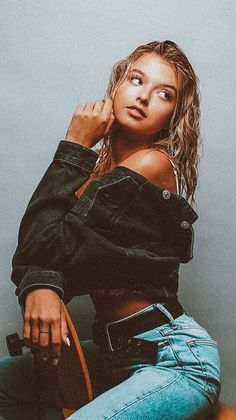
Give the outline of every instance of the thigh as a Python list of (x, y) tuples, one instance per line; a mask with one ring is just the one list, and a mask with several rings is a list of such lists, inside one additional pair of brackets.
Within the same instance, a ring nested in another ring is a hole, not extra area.
[(21, 356), (1, 358), (0, 363), (0, 419), (13, 420), (17, 418), (24, 420), (31, 420), (36, 419), (40, 409), (40, 411), (44, 420), (62, 420), (63, 418), (62, 409), (57, 406), (54, 396), (54, 393), (45, 371), (41, 371), (39, 376), (36, 373), (34, 359), (30, 352), (28, 352)]
[(94, 344), (92, 340), (85, 340), (81, 341), (81, 345), (86, 362), (92, 386), (93, 394), (94, 398), (107, 390), (113, 386), (117, 383), (117, 377), (113, 373), (107, 360), (106, 355), (100, 352), (100, 347)]
[[(106, 355), (107, 361), (105, 368), (113, 375), (114, 383), (112, 387), (76, 412), (69, 418), (74, 419), (93, 420), (120, 419), (148, 419), (152, 418), (163, 420), (204, 419), (208, 417), (219, 392), (219, 385), (218, 352), (214, 342), (203, 328), (198, 325), (192, 318), (185, 315), (175, 319), (175, 323), (169, 323), (136, 336), (145, 340), (155, 342), (156, 348), (156, 361), (151, 363), (150, 360), (133, 359), (121, 354)], [(198, 348), (194, 353), (193, 348), (196, 344)]]
[(5, 398), (5, 400), (18, 399), (23, 402), (27, 402), (34, 401), (35, 397), (36, 383), (33, 356), (29, 353), (20, 356), (14, 357), (8, 357), (0, 359), (0, 397), (1, 403)]
[(72, 420), (103, 420), (114, 419), (119, 420), (128, 419), (151, 420), (149, 419), (162, 420), (204, 419), (211, 408), (209, 401), (194, 388), (191, 385), (189, 380), (180, 372), (173, 369), (152, 367), (145, 366), (136, 371), (126, 380), (110, 389), (79, 410), (69, 417)]
[[(21, 356), (13, 357), (5, 357), (0, 360), (0, 419), (16, 419), (16, 411), (18, 414), (18, 418), (30, 420), (36, 417), (36, 404), (39, 403), (41, 412), (43, 412), (44, 420), (49, 419), (55, 419), (59, 420), (63, 419), (59, 396), (55, 391), (58, 388), (55, 386), (56, 376), (52, 374), (53, 370), (48, 365), (41, 362), (38, 368), (35, 364), (34, 358), (29, 351)], [(98, 346), (94, 345), (91, 340), (87, 341), (82, 341), (81, 345), (86, 359), (94, 393), (94, 396), (98, 395), (108, 389), (111, 383), (106, 380), (105, 370), (103, 368), (103, 361), (99, 353)]]
[(182, 373), (186, 376), (191, 384), (201, 393), (207, 397), (212, 406), (216, 403), (219, 397), (221, 386), (221, 371), (219, 351), (217, 343), (202, 326), (201, 326), (191, 317), (185, 314), (175, 319), (174, 323), (167, 326), (160, 327), (159, 332), (161, 333), (162, 337), (166, 339), (175, 355), (178, 366), (182, 369)]

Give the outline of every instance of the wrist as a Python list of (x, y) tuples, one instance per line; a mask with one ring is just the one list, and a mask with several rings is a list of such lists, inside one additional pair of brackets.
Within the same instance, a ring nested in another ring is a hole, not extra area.
[(82, 145), (83, 146), (88, 148), (92, 148), (94, 146), (94, 142), (93, 141), (86, 138), (87, 139), (81, 138), (76, 138), (72, 135), (66, 135), (65, 140), (66, 141)]

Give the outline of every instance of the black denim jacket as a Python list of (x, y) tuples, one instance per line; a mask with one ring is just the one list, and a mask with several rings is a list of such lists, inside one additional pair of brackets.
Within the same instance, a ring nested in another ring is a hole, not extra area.
[(17, 285), (16, 294), (21, 305), (27, 293), (35, 288), (48, 287), (55, 290), (66, 303), (74, 296), (88, 293), (94, 288), (124, 288), (140, 290), (160, 296), (163, 291), (165, 296), (177, 294), (179, 264), (188, 262), (192, 258), (193, 244), (193, 231), (192, 224), (198, 217), (195, 211), (184, 198), (152, 183), (147, 178), (124, 166), (118, 166), (108, 173), (93, 180), (78, 199), (75, 193), (89, 177), (96, 163), (99, 154), (81, 145), (61, 140), (52, 162), (35, 191), (28, 205), (20, 226), (18, 246), (13, 258), (12, 280)]

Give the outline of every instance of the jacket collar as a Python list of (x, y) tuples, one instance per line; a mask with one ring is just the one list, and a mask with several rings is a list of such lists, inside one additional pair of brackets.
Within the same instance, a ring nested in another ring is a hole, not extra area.
[(147, 193), (151, 201), (152, 205), (158, 205), (158, 208), (161, 202), (165, 206), (167, 211), (171, 213), (174, 218), (177, 222), (181, 223), (185, 221), (191, 224), (195, 222), (198, 218), (197, 214), (193, 208), (184, 197), (174, 193), (157, 185), (153, 183), (144, 176), (133, 170), (129, 168), (124, 166), (118, 165), (112, 169), (113, 174), (123, 174), (129, 176), (138, 184), (139, 190), (141, 192)]

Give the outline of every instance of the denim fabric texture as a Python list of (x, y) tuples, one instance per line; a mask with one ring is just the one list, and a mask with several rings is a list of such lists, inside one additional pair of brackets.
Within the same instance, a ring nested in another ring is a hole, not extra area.
[[(156, 358), (132, 357), (120, 351), (110, 352), (92, 342), (82, 343), (96, 399), (72, 414), (71, 419), (93, 420), (124, 419), (158, 419), (163, 420), (206, 419), (219, 396), (220, 388), (220, 363), (217, 344), (201, 326), (186, 313), (174, 319), (164, 306), (164, 301), (177, 296), (179, 264), (189, 262), (193, 256), (194, 233), (192, 225), (198, 218), (197, 214), (184, 198), (156, 185), (135, 171), (120, 165), (90, 182), (78, 200), (75, 193), (88, 179), (96, 163), (98, 156), (93, 150), (78, 144), (61, 141), (52, 162), (30, 200), (20, 226), (18, 245), (13, 258), (12, 279), (16, 286), (16, 294), (22, 307), (27, 293), (31, 290), (44, 287), (54, 289), (66, 304), (73, 296), (90, 293), (95, 289), (127, 289), (140, 291), (155, 298), (155, 303), (140, 311), (151, 311), (157, 307), (168, 316), (169, 322), (141, 333), (137, 337), (156, 343)], [(21, 420), (34, 418), (33, 407), (37, 390), (31, 355), (0, 361), (0, 415), (7, 419), (14, 419), (14, 410), (19, 410)], [(43, 404), (44, 419), (62, 419), (62, 409), (56, 405), (46, 373), (41, 371), (41, 380), (49, 386), (40, 388), (40, 397)]]
[[(213, 407), (219, 396), (220, 390), (220, 361), (216, 341), (190, 316), (185, 313), (174, 320), (171, 315), (162, 304), (153, 304), (138, 312), (153, 311), (157, 307), (168, 316), (169, 322), (134, 337), (153, 342), (156, 346), (156, 356), (155, 360), (127, 355), (125, 352), (103, 352), (91, 341), (81, 342), (89, 371), (95, 398), (88, 404), (82, 407), (69, 417), (72, 420), (108, 420), (112, 419), (121, 420), (155, 420), (183, 420), (194, 419), (205, 420), (211, 415)], [(62, 411), (55, 399), (46, 370), (41, 370), (36, 379), (32, 356), (28, 354), (14, 358), (7, 358), (0, 361), (0, 418), (11, 420), (37, 420), (35, 412), (35, 398), (38, 389), (41, 404), (42, 420), (63, 420)], [(37, 379), (40, 385), (37, 389)]]
[[(124, 353), (116, 353), (104, 352), (101, 356), (102, 360), (101, 367), (103, 374), (92, 376), (93, 386), (96, 391), (97, 398), (73, 414), (69, 419), (100, 420), (117, 419), (142, 420), (180, 420), (195, 419), (204, 420), (211, 416), (214, 405), (219, 398), (221, 383), (220, 360), (216, 341), (192, 317), (185, 313), (174, 320), (171, 315), (162, 304), (153, 304), (139, 312), (151, 311), (157, 307), (169, 317), (170, 322), (161, 326), (137, 335), (134, 337), (156, 343), (156, 360), (142, 359), (138, 357), (131, 358)], [(106, 391), (107, 382), (110, 388)], [(93, 372), (92, 365), (89, 372)]]
[(124, 166), (119, 166), (94, 180), (89, 184), (79, 199), (74, 193), (87, 181), (96, 163), (98, 156), (94, 151), (81, 145), (61, 140), (52, 162), (35, 191), (28, 205), (20, 226), (18, 246), (13, 258), (12, 280), (17, 286), (16, 293), (19, 298), (19, 302), (23, 304), (26, 293), (37, 287), (49, 287), (56, 291), (66, 303), (74, 296), (88, 293), (94, 288), (126, 288), (144, 291), (158, 297), (175, 295), (178, 288), (178, 278), (179, 264), (188, 262), (192, 257), (194, 235), (192, 225), (198, 216), (186, 200), (182, 197), (157, 186), (138, 173)]

